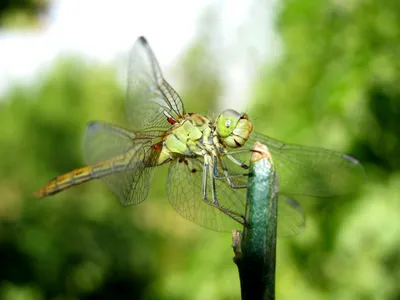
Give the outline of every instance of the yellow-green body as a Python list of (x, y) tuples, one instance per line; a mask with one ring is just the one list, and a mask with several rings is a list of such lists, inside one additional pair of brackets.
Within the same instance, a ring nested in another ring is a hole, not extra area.
[[(235, 111), (237, 120), (229, 123), (227, 127), (225, 123), (226, 115), (224, 110), (219, 116), (215, 122), (211, 122), (207, 117), (196, 113), (189, 113), (184, 115), (172, 125), (170, 129), (166, 131), (162, 141), (161, 151), (156, 161), (146, 162), (146, 158), (139, 155), (134, 156), (136, 150), (133, 148), (126, 153), (91, 165), (80, 168), (59, 176), (55, 178), (34, 193), (39, 198), (55, 194), (75, 185), (83, 183), (90, 180), (125, 171), (132, 162), (133, 157), (137, 160), (143, 160), (147, 166), (161, 165), (170, 161), (178, 157), (193, 157), (202, 156), (207, 164), (212, 165), (212, 157), (226, 150), (227, 146), (225, 142), (227, 139), (229, 145), (234, 148), (244, 145), (251, 133), (252, 129), (252, 123), (248, 120), (247, 115), (241, 115)], [(133, 145), (136, 139), (143, 139), (144, 134), (131, 132)], [(232, 119), (232, 110), (226, 110), (229, 111), (228, 117)], [(219, 131), (224, 129), (224, 137), (221, 137)], [(230, 134), (225, 134), (230, 131)]]
[[(161, 164), (180, 155), (191, 157), (198, 156), (211, 155), (217, 153), (216, 148), (218, 147), (224, 149), (228, 147), (235, 148), (243, 146), (251, 134), (253, 127), (251, 121), (248, 120), (247, 115), (242, 115), (232, 110), (227, 110), (220, 114), (216, 121), (212, 122), (205, 116), (195, 113), (187, 114), (183, 120), (174, 124), (164, 139), (162, 151), (158, 161)], [(229, 124), (226, 124), (226, 120), (229, 120)], [(225, 115), (228, 111), (228, 116)], [(223, 135), (220, 134), (223, 130)], [(236, 113), (234, 116), (232, 112)]]

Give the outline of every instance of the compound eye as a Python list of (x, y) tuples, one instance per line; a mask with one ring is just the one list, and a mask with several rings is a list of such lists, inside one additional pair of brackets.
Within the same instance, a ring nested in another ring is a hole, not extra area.
[(223, 138), (228, 136), (231, 135), (237, 124), (241, 118), (241, 115), (237, 112), (236, 111), (231, 109), (227, 109), (227, 110), (222, 111), (218, 117), (216, 123), (216, 128), (219, 136)]

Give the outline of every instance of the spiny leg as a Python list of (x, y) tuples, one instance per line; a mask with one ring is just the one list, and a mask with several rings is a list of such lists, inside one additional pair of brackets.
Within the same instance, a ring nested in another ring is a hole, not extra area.
[(249, 169), (249, 166), (245, 164), (245, 163), (231, 155), (233, 154), (246, 153), (252, 152), (255, 150), (244, 149), (227, 152), (226, 149), (219, 147), (218, 146), (219, 153), (224, 156), (228, 157), (232, 162), (244, 169)]
[[(214, 178), (220, 180), (225, 178), (228, 182), (230, 187), (234, 189), (247, 188), (247, 185), (237, 185), (233, 180), (233, 178), (238, 177), (243, 177), (248, 175), (247, 173), (245, 174), (230, 174), (228, 169), (226, 165), (223, 161), (223, 160), (214, 155), (214, 166), (213, 170)], [(218, 160), (221, 164), (221, 168), (223, 169), (224, 175), (220, 175), (218, 172)]]
[[(202, 189), (203, 195), (203, 199), (207, 204), (212, 206), (216, 208), (236, 221), (243, 225), (244, 225), (244, 216), (229, 209), (220, 206), (217, 196), (216, 190), (215, 179), (213, 175), (212, 171), (211, 158), (209, 155), (204, 156), (203, 176)], [(212, 197), (212, 202), (208, 199), (207, 194), (208, 180), (208, 176), (210, 176), (211, 189)]]
[(229, 216), (236, 221), (243, 225), (244, 225), (244, 216), (240, 214), (229, 209), (223, 207), (219, 204), (217, 195), (216, 190), (215, 177), (213, 176), (212, 169), (211, 171), (212, 166), (209, 166), (210, 170), (209, 171), (211, 184), (211, 188), (213, 200), (214, 202), (217, 206), (216, 207), (223, 212)]
[[(238, 165), (242, 168), (245, 169), (249, 169), (249, 166), (244, 163), (240, 160), (232, 156), (232, 154), (235, 154), (252, 152), (253, 150), (244, 149), (242, 150), (237, 150), (229, 152), (225, 152), (227, 151), (223, 149), (221, 149), (220, 148), (220, 153), (224, 155), (233, 162)], [(222, 153), (221, 151), (222, 150)]]
[[(211, 160), (209, 155), (204, 155), (203, 175), (202, 184), (203, 200), (208, 204), (216, 207), (220, 207), (218, 200), (216, 196), (215, 186), (215, 182), (213, 182), (213, 177), (211, 172)], [(207, 192), (209, 175), (210, 176), (211, 184), (211, 188), (212, 200), (211, 202), (209, 198), (208, 200)]]
[(207, 193), (207, 186), (209, 165), (208, 164), (206, 161), (206, 157), (204, 157), (203, 172), (202, 184), (202, 188), (203, 200), (208, 204), (213, 204), (208, 200)]
[[(226, 165), (222, 159), (216, 155), (214, 155), (214, 175), (216, 179), (227, 179), (228, 182), (231, 188), (238, 189), (243, 188), (247, 188), (247, 185), (237, 185), (231, 178), (238, 177), (248, 176), (248, 173), (238, 174), (230, 174), (228, 169)], [(248, 153), (250, 151), (248, 150), (238, 150), (227, 153), (225, 149), (221, 148), (220, 148), (218, 149), (220, 154), (226, 156), (233, 162), (237, 165), (246, 170), (250, 167), (246, 165), (246, 164), (231, 155), (232, 154), (244, 153)], [(221, 167), (224, 171), (224, 175), (220, 175), (218, 172), (218, 160), (221, 164)]]

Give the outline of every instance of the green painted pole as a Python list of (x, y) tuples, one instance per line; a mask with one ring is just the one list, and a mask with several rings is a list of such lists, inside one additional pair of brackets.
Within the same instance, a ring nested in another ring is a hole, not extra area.
[(267, 147), (257, 142), (254, 146), (250, 164), (246, 210), (246, 223), (243, 230), (243, 234), (236, 230), (233, 231), (233, 244), (235, 255), (234, 261), (238, 268), (241, 286), (241, 290), (242, 300), (271, 300), (275, 299), (275, 277), (276, 255), (277, 213), (278, 185), (278, 177), (270, 154)]

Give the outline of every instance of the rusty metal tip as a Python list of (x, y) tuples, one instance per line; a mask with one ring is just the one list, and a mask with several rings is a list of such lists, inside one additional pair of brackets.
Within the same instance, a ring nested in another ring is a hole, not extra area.
[(256, 162), (264, 158), (271, 159), (271, 156), (267, 146), (257, 141), (254, 143), (253, 152), (251, 158), (251, 160), (252, 162)]
[(253, 150), (253, 154), (251, 156), (251, 160), (252, 162), (256, 162), (264, 158), (271, 159), (271, 155), (269, 152), (268, 147), (261, 143), (256, 141), (254, 144)]

